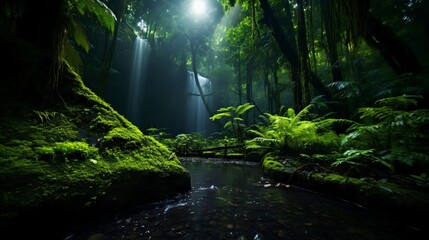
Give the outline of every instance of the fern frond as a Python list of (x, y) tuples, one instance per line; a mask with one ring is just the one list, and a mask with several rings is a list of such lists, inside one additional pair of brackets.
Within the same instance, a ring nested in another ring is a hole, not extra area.
[(307, 106), (299, 112), (296, 116), (293, 121), (293, 123), (297, 123), (295, 122), (302, 120), (305, 116), (309, 114), (311, 109), (314, 107), (312, 106), (314, 105), (310, 104)]
[(402, 112), (403, 111), (394, 110), (393, 108), (385, 106), (381, 106), (383, 107), (373, 107), (359, 108), (357, 113), (361, 114), (360, 119), (368, 118), (371, 119), (375, 119), (379, 121), (383, 121), (389, 119), (391, 119), (396, 116), (401, 114)]
[(293, 118), (297, 117), (296, 116), (296, 114), (293, 108), (289, 108), (287, 109), (287, 113), (286, 117)]
[(281, 116), (287, 116), (288, 112), (288, 108), (286, 106), (282, 105), (279, 110), (279, 111), (278, 115)]
[(390, 97), (381, 99), (376, 101), (375, 104), (377, 105), (393, 107), (400, 108), (406, 108), (410, 106), (416, 106), (418, 102), (417, 99), (421, 99), (424, 98), (420, 95), (401, 95), (403, 96)]
[(249, 130), (248, 131), (248, 132), (260, 137), (264, 137), (264, 133), (262, 133), (262, 132), (258, 130), (251, 129)]

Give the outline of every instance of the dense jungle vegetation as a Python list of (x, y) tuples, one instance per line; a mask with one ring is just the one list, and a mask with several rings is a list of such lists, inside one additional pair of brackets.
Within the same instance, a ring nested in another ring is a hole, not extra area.
[[(154, 136), (179, 154), (209, 154), (243, 156), (249, 160), (258, 160), (266, 156), (280, 159), (284, 156), (296, 156), (298, 160), (293, 165), (299, 166), (310, 162), (349, 176), (374, 178), (378, 180), (389, 176), (427, 189), (429, 160), (428, 151), (428, 118), (427, 47), (424, 43), (428, 38), (427, 25), (428, 19), (424, 11), (428, 9), (428, 4), (423, 1), (292, 1), (250, 1), (207, 1), (211, 5), (204, 18), (186, 15), (182, 5), (155, 1), (135, 6), (136, 11), (144, 9), (142, 18), (132, 18), (135, 22), (144, 20), (143, 36), (153, 42), (155, 54), (173, 60), (177, 65), (208, 77), (212, 83), (212, 93), (199, 93), (203, 100), (213, 94), (214, 104), (204, 104), (218, 130), (210, 135), (206, 133), (182, 133), (175, 136), (168, 133), (168, 125), (145, 129), (147, 133)], [(239, 146), (222, 150), (221, 146)]]
[[(48, 209), (51, 203), (57, 209), (78, 209), (82, 212), (101, 202), (111, 210), (117, 201), (109, 191), (113, 189), (122, 193), (119, 186), (139, 171), (156, 179), (162, 191), (158, 195), (154, 185), (144, 189), (154, 197), (145, 197), (146, 202), (189, 189), (189, 179), (177, 156), (199, 156), (233, 158), (260, 162), (268, 176), (287, 183), (299, 172), (333, 174), (341, 179), (353, 179), (357, 185), (387, 183), (409, 190), (427, 193), (429, 186), (429, 47), (429, 2), (421, 0), (381, 1), (375, 0), (121, 0), (3, 0), (0, 4), (0, 47), (5, 60), (1, 65), (0, 178), (1, 194), (1, 227), (5, 226), (24, 209), (23, 216), (31, 215), (37, 208)], [(202, 128), (187, 128), (193, 117), (186, 104), (192, 99), (200, 101), (198, 111), (206, 114)], [(135, 197), (119, 200), (121, 207), (139, 202)], [(101, 189), (92, 189), (93, 181), (97, 181)], [(189, 84), (195, 85), (195, 93), (186, 88)], [(174, 178), (183, 183), (173, 187)], [(138, 54), (145, 56), (135, 65)], [(137, 79), (140, 83), (132, 86), (132, 79)]]

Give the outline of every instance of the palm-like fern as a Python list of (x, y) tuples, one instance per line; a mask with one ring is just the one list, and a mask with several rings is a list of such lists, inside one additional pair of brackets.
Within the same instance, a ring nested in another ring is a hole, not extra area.
[(244, 120), (241, 116), (246, 112), (256, 106), (249, 103), (245, 103), (236, 107), (232, 106), (231, 106), (217, 110), (217, 113), (210, 117), (210, 120), (214, 121), (224, 119), (226, 119), (226, 123), (224, 125), (224, 129), (227, 130), (231, 130), (233, 134), (233, 136), (239, 140), (241, 143), (244, 139), (245, 130), (244, 132), (245, 125), (244, 124)]

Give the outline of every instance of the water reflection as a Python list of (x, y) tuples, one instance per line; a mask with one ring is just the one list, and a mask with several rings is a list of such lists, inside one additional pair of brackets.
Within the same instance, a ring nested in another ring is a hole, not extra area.
[(192, 186), (192, 191), (187, 194), (159, 203), (143, 206), (131, 212), (123, 213), (90, 225), (82, 227), (73, 235), (73, 239), (352, 239), (416, 239), (418, 233), (408, 226), (403, 226), (382, 215), (339, 200), (323, 196), (300, 189), (281, 185), (277, 188), (275, 183), (269, 184), (263, 177), (261, 170), (253, 164), (236, 162), (222, 162), (212, 159), (206, 160), (187, 158), (182, 160), (183, 164), (191, 172)]

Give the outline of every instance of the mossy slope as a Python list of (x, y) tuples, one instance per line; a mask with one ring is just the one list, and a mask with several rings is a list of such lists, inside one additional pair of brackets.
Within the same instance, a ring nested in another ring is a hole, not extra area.
[[(48, 107), (41, 107), (19, 98), (11, 99), (1, 105), (0, 130), (0, 228), (10, 230), (14, 228), (29, 229), (31, 236), (48, 232), (61, 234), (70, 227), (81, 223), (102, 213), (111, 212), (138, 204), (158, 200), (190, 189), (190, 178), (188, 173), (181, 165), (177, 157), (164, 146), (151, 137), (142, 135), (141, 131), (83, 85), (78, 76), (68, 72), (59, 94), (60, 98), (55, 98)], [(13, 231), (16, 234), (23, 231)]]

